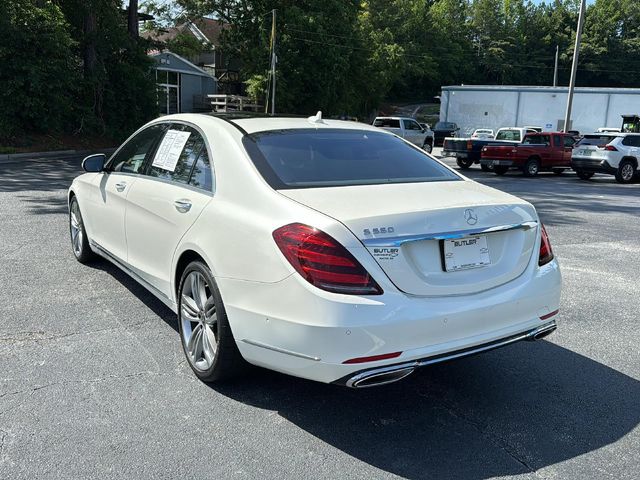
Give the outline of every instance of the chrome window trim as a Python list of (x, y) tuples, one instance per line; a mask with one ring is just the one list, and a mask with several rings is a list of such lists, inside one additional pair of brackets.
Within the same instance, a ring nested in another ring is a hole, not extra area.
[(463, 238), (468, 236), (521, 229), (527, 230), (538, 227), (538, 222), (534, 221), (529, 221), (516, 224), (511, 224), (455, 231), (433, 233), (427, 234), (403, 235), (391, 237), (375, 238), (369, 238), (362, 240), (363, 244), (367, 247), (399, 247), (406, 243), (411, 242), (427, 240), (443, 240)]
[(186, 187), (191, 190), (207, 194), (213, 197), (215, 194), (217, 184), (212, 151), (208, 138), (202, 129), (194, 123), (179, 119), (163, 119), (144, 125), (138, 129), (123, 142), (112, 154), (104, 164), (109, 165), (111, 161), (120, 150), (134, 137), (145, 129), (157, 125), (167, 124), (170, 128), (171, 124), (182, 124), (195, 129), (203, 137), (209, 160), (212, 177), (212, 185), (211, 190), (209, 190), (182, 183), (169, 180), (161, 179), (145, 174), (129, 172), (115, 171), (104, 172), (107, 174), (119, 174), (137, 177), (149, 178), (173, 185)]

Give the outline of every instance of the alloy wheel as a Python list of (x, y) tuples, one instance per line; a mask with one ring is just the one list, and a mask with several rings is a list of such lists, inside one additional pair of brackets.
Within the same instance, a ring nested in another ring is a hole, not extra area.
[(202, 273), (198, 271), (191, 271), (184, 280), (181, 299), (180, 319), (182, 326), (183, 340), (187, 354), (192, 365), (198, 370), (204, 371), (210, 368), (214, 362), (218, 344), (218, 325), (215, 301), (211, 289)]
[(633, 178), (634, 174), (634, 169), (632, 164), (628, 163), (627, 163), (622, 166), (621, 171), (621, 176), (623, 180), (627, 182), (632, 180), (631, 179)]
[(75, 255), (78, 256), (82, 255), (83, 242), (84, 238), (82, 224), (82, 217), (81, 217), (77, 201), (73, 201), (71, 205), (70, 218), (70, 224), (72, 245)]

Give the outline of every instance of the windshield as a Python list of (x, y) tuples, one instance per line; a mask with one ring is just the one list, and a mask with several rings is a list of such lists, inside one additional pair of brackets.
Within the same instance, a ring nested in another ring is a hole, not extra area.
[(393, 135), (369, 131), (340, 129), (298, 129), (271, 131), (253, 134), (244, 138), (243, 142), (252, 160), (263, 177), (275, 189), (343, 186), (461, 180), (457, 175), (418, 148)]
[(500, 130), (497, 134), (495, 138), (495, 140), (505, 140), (521, 142), (521, 134), (520, 130)]
[(400, 120), (398, 119), (380, 118), (376, 118), (373, 125), (377, 127), (385, 128), (400, 128)]
[(444, 130), (454, 130), (457, 128), (455, 123), (447, 122), (437, 122), (435, 125), (435, 129)]
[(616, 136), (604, 135), (585, 135), (581, 140), (576, 143), (576, 146), (585, 146), (589, 145), (598, 146), (602, 146), (606, 145), (612, 141), (616, 138)]

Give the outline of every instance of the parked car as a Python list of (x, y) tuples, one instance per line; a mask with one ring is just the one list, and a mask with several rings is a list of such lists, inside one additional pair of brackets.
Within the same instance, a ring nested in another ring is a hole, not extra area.
[(391, 132), (405, 139), (431, 153), (434, 145), (434, 133), (431, 129), (426, 129), (419, 123), (415, 119), (406, 117), (376, 117), (373, 123), (374, 127), (382, 128)]
[(528, 133), (520, 144), (508, 146), (490, 145), (483, 147), (481, 157), (481, 164), (493, 169), (495, 174), (502, 175), (512, 168), (520, 169), (525, 176), (535, 176), (541, 171), (552, 171), (557, 174), (562, 174), (565, 169), (571, 168), (571, 154), (575, 140), (573, 136), (567, 133), (551, 132)]
[(460, 129), (456, 123), (450, 122), (442, 122), (438, 121), (433, 128), (434, 134), (434, 146), (442, 146), (445, 138), (455, 136)]
[(638, 160), (640, 156), (640, 133), (597, 133), (585, 135), (576, 145), (572, 154), (571, 165), (576, 174), (583, 180), (588, 180), (596, 173), (602, 173), (614, 175), (616, 180), (620, 183), (631, 183), (638, 172)]
[(111, 261), (177, 313), (180, 340), (190, 368), (202, 381), (213, 382), (238, 375), (248, 363), (318, 381), (358, 388), (398, 381), (419, 367), (492, 349), (518, 341), (539, 339), (555, 330), (560, 298), (561, 275), (546, 232), (532, 204), (465, 178), (418, 148), (384, 130), (358, 123), (323, 119), (320, 114), (310, 118), (244, 117), (181, 114), (159, 117), (140, 128), (107, 160), (105, 155), (91, 155), (82, 162), (85, 172), (74, 180), (68, 193), (71, 246), (76, 259), (85, 264), (97, 254)]
[(491, 129), (477, 129), (472, 133), (471, 138), (476, 139), (476, 138), (485, 139), (494, 139), (495, 134), (493, 130)]
[[(443, 145), (442, 156), (447, 157), (454, 157), (458, 166), (462, 169), (468, 169), (475, 163), (480, 163), (482, 148), (489, 144), (510, 145), (515, 145), (521, 142), (526, 133), (535, 133), (535, 131), (519, 127), (505, 127), (498, 130), (494, 139), (456, 138), (446, 138)], [(481, 165), (482, 171), (489, 171), (490, 169), (487, 164)]]

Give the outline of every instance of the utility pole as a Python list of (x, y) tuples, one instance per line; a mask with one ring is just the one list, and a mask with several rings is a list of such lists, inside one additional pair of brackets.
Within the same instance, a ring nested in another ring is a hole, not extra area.
[(575, 86), (576, 77), (581, 37), (584, 24), (584, 19), (586, 8), (586, 0), (581, 0), (577, 30), (576, 35), (576, 39), (573, 58), (569, 89), (568, 93), (567, 106), (563, 131), (566, 132), (569, 128), (569, 126), (572, 108), (573, 97)]
[(276, 65), (277, 61), (276, 52), (276, 9), (272, 9), (272, 30), (271, 41), (272, 47), (271, 51), (272, 55), (271, 62), (271, 74), (272, 80), (271, 85), (272, 89), (271, 96), (271, 116), (275, 115), (275, 103), (276, 81)]
[(555, 62), (554, 71), (553, 86), (556, 87), (557, 85), (558, 70), (559, 50), (559, 45), (556, 46)]

